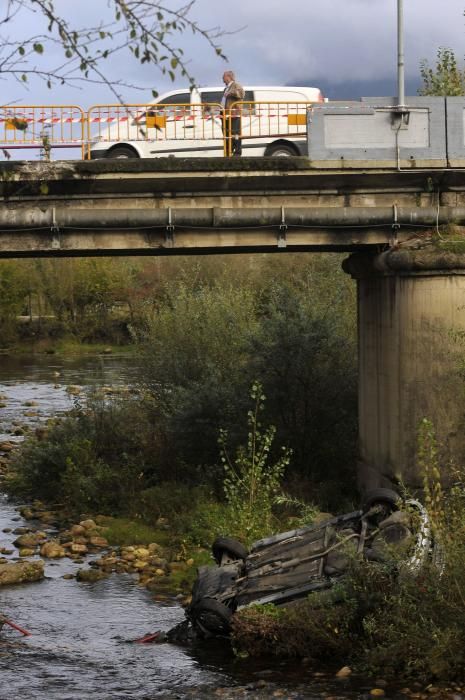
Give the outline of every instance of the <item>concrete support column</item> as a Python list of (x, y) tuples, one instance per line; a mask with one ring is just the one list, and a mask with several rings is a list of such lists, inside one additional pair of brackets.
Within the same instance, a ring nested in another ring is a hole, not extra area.
[(359, 482), (362, 489), (392, 485), (400, 480), (414, 487), (422, 483), (418, 468), (418, 428), (421, 420), (426, 417), (433, 422), (440, 447), (440, 461), (446, 468), (452, 462), (464, 464), (465, 455), (465, 255), (432, 251), (393, 250), (379, 255), (355, 254), (344, 261), (343, 268), (357, 280), (358, 293), (359, 379)]

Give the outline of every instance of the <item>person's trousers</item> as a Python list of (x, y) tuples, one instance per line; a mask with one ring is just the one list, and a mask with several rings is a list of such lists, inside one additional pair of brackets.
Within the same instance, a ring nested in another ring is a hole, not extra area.
[(241, 134), (241, 120), (240, 116), (235, 116), (231, 117), (227, 115), (223, 122), (223, 130), (226, 143), (226, 156), (240, 156), (242, 153), (242, 145), (240, 136)]

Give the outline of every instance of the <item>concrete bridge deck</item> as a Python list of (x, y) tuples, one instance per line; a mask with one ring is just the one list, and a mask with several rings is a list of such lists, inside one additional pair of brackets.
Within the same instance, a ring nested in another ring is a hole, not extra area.
[(316, 170), (306, 158), (165, 159), (36, 162), (5, 162), (0, 169), (0, 257), (104, 255), (146, 255), (327, 250), (350, 251), (387, 246), (395, 238), (406, 241), (417, 231), (452, 221), (465, 224), (465, 170)]

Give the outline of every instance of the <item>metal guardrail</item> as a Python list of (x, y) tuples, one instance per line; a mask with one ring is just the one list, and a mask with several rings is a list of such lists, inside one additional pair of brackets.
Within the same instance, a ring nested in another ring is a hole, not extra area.
[(305, 137), (307, 133), (307, 124), (308, 112), (315, 103), (306, 101), (286, 102), (268, 102), (238, 101), (232, 105), (226, 117), (228, 124), (226, 131), (229, 143), (225, 144), (225, 155), (232, 155), (232, 142), (235, 137), (245, 139)]
[(85, 154), (86, 128), (86, 119), (84, 111), (80, 107), (73, 105), (23, 105), (19, 106), (0, 106), (0, 149), (8, 150), (21, 149), (40, 149), (47, 160), (52, 148), (80, 148), (83, 159)]
[[(89, 108), (87, 115), (87, 127), (89, 142), (96, 139), (100, 142), (114, 143), (120, 141), (132, 142), (143, 141), (184, 141), (188, 140), (203, 141), (223, 141), (224, 119), (221, 105), (216, 103), (178, 103), (168, 104), (95, 105)], [(90, 143), (88, 143), (88, 154), (90, 154)]]
[(44, 158), (49, 159), (51, 149), (81, 148), (82, 158), (90, 157), (91, 142), (100, 141), (115, 144), (119, 142), (166, 142), (168, 152), (171, 142), (188, 141), (206, 142), (213, 148), (222, 146), (225, 157), (232, 154), (233, 138), (259, 140), (283, 138), (304, 138), (307, 133), (307, 116), (314, 102), (265, 102), (237, 101), (226, 113), (219, 103), (133, 104), (94, 105), (85, 112), (82, 108), (72, 105), (52, 105), (8, 106), (0, 107), (0, 149), (40, 149)]

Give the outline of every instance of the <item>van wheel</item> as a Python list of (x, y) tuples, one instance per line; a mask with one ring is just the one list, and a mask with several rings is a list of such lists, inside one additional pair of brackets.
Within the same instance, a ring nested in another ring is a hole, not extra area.
[(190, 614), (193, 624), (202, 631), (205, 636), (214, 635), (227, 636), (230, 631), (230, 621), (233, 613), (232, 610), (222, 603), (215, 599), (209, 598), (203, 598), (192, 608)]
[(220, 566), (224, 563), (224, 559), (228, 560), (228, 564), (231, 561), (245, 560), (248, 555), (247, 549), (238, 541), (228, 537), (217, 537), (212, 546), (212, 553), (216, 563)]
[(362, 504), (361, 508), (364, 513), (368, 512), (373, 505), (381, 505), (385, 506), (393, 512), (396, 508), (397, 504), (400, 500), (400, 497), (398, 493), (391, 489), (385, 488), (376, 488), (368, 492)]
[(291, 157), (299, 155), (296, 148), (290, 144), (284, 143), (276, 143), (268, 147), (265, 152), (265, 156), (270, 157)]
[(106, 157), (110, 159), (120, 159), (139, 158), (138, 154), (131, 148), (123, 146), (119, 146), (114, 148), (108, 153)]

